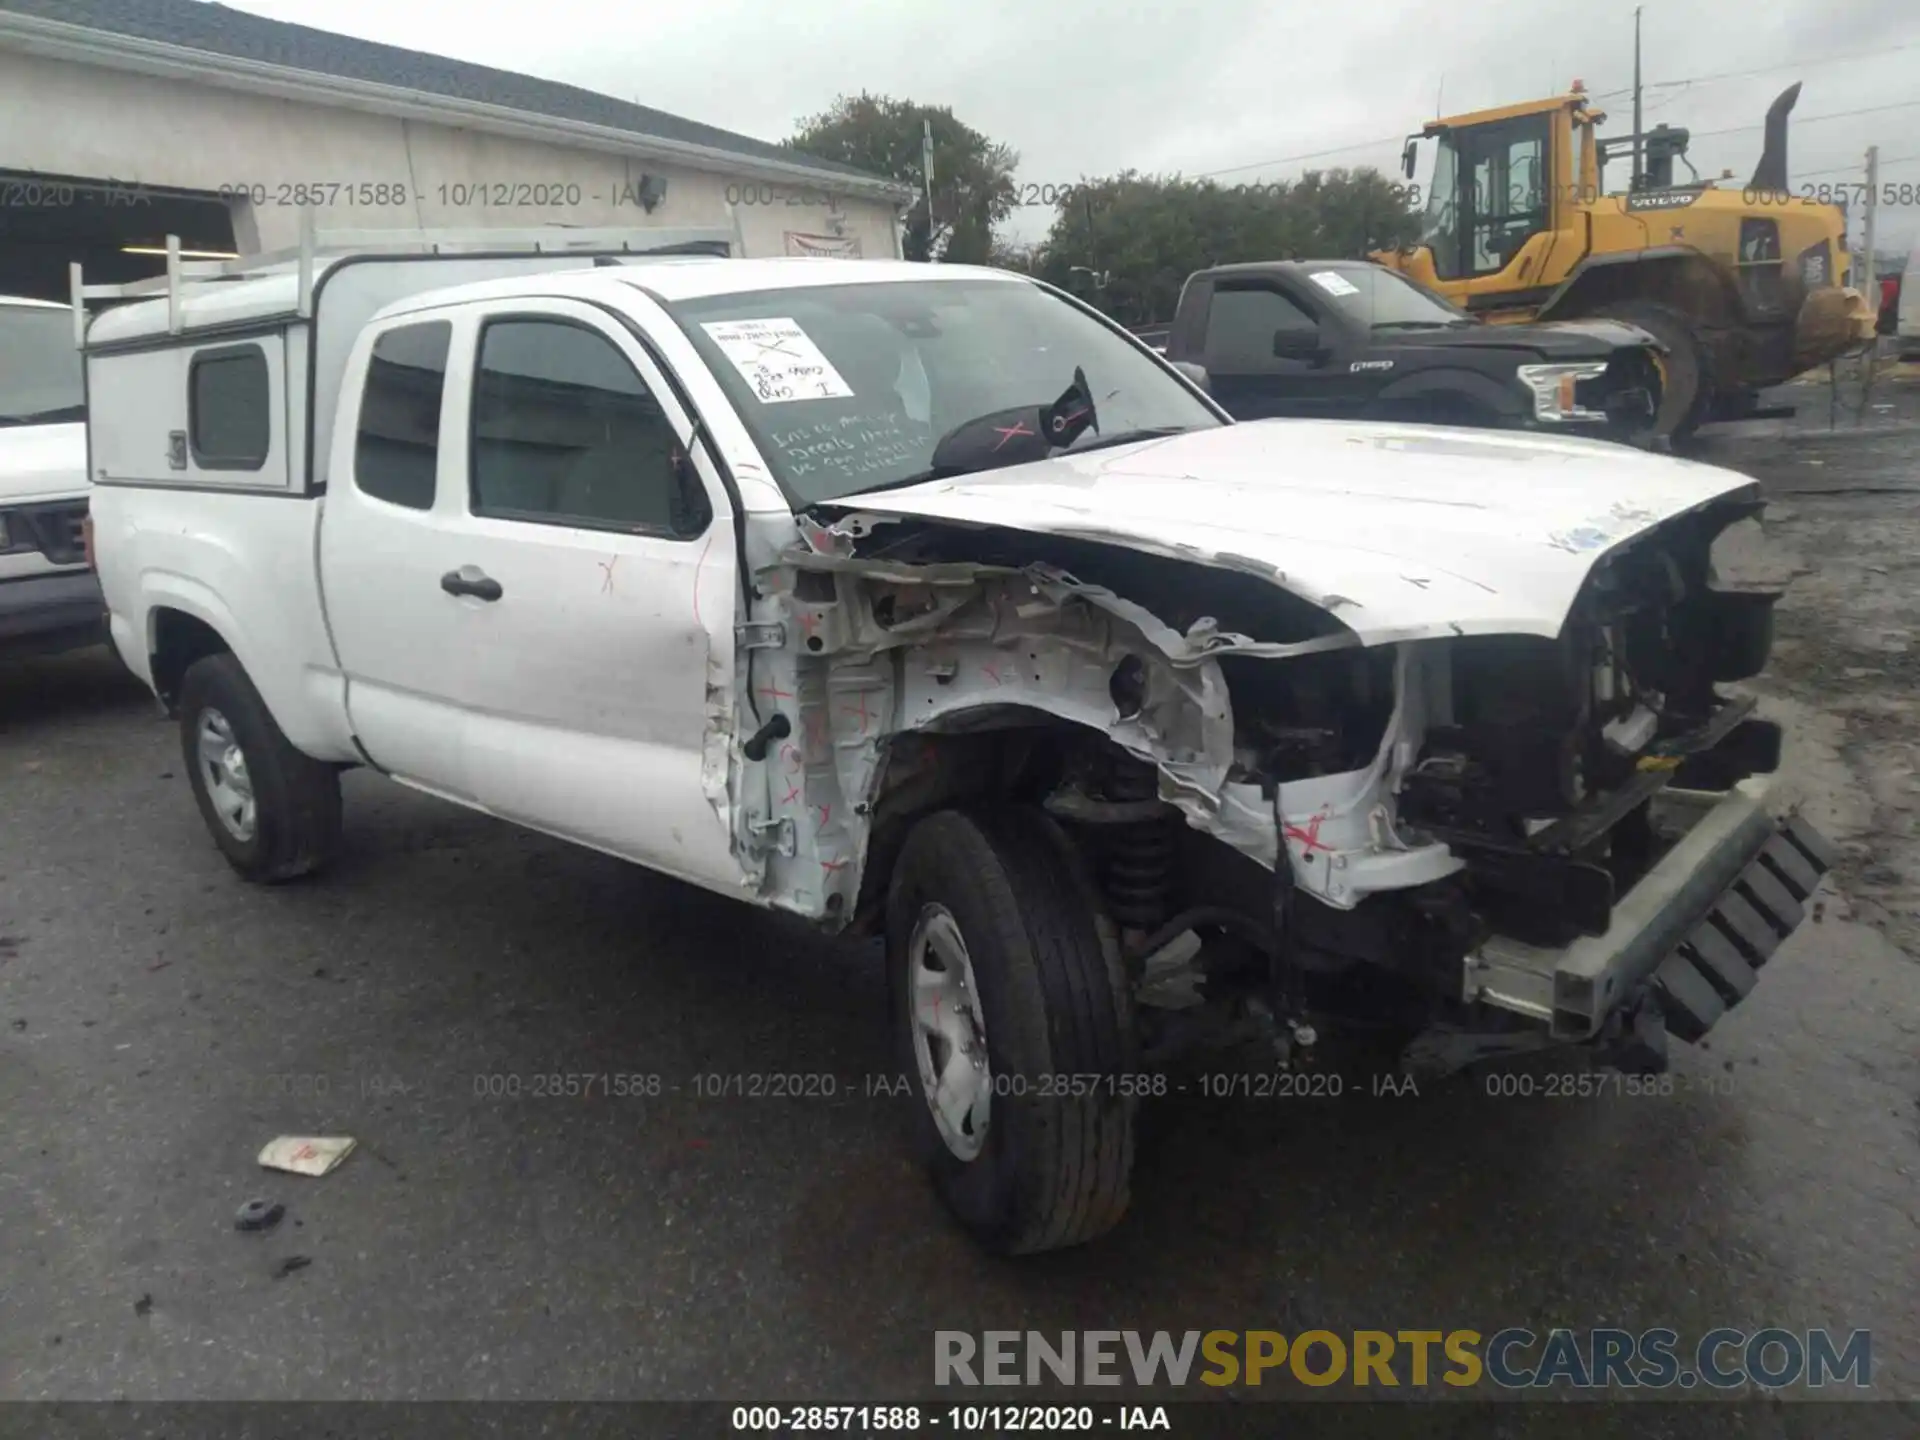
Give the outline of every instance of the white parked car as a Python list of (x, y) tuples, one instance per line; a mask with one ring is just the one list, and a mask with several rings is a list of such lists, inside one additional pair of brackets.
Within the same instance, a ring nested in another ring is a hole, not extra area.
[(48, 652), (101, 643), (107, 637), (101, 589), (86, 559), (84, 536), (89, 494), (81, 359), (72, 346), (72, 316), (67, 306), (17, 297), (0, 297), (0, 655)]
[(86, 335), (97, 555), (119, 652), (176, 713), (192, 788), (213, 839), (244, 878), (277, 882), (321, 868), (340, 846), (340, 771), (353, 766), (825, 928), (885, 931), (899, 1052), (920, 1093), (920, 1143), (949, 1208), (988, 1245), (1019, 1253), (1089, 1240), (1126, 1208), (1136, 1107), (1201, 1046), (1258, 1044), (1268, 1067), (1308, 1067), (1343, 1023), (1398, 1033), (1406, 1066), (1430, 1074), (1521, 1049), (1566, 1045), (1630, 1071), (1663, 1067), (1668, 1034), (1699, 1039), (1793, 930), (1830, 859), (1818, 834), (1766, 810), (1780, 734), (1716, 688), (1763, 668), (1774, 597), (1714, 589), (1709, 552), (1717, 533), (1760, 508), (1754, 484), (1736, 473), (1581, 440), (1299, 420), (1238, 424), (1139, 342), (1062, 292), (1005, 271), (891, 262), (319, 254), (308, 271), (195, 282), (95, 317)]

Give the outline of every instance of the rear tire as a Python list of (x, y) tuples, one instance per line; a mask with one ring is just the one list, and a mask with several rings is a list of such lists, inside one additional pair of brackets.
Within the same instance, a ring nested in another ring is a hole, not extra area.
[(1714, 388), (1709, 352), (1682, 311), (1651, 301), (1625, 301), (1603, 307), (1594, 314), (1636, 326), (1654, 336), (1668, 352), (1660, 358), (1662, 386), (1654, 433), (1675, 443), (1689, 439), (1712, 411)]
[(977, 813), (941, 811), (920, 821), (908, 837), (893, 871), (887, 906), (887, 952), (894, 1023), (904, 1066), (920, 1103), (913, 1106), (915, 1141), (939, 1196), (959, 1222), (990, 1250), (1019, 1255), (1081, 1244), (1111, 1229), (1127, 1209), (1136, 1112), (1137, 1044), (1125, 974), (1087, 877), (1058, 827), (1039, 810), (1011, 809)]
[(234, 871), (255, 883), (279, 883), (319, 870), (337, 854), (341, 830), (341, 803), (337, 769), (306, 756), (288, 742), (237, 659), (229, 652), (202, 657), (189, 667), (180, 683), (177, 702), (183, 757), (203, 820)]

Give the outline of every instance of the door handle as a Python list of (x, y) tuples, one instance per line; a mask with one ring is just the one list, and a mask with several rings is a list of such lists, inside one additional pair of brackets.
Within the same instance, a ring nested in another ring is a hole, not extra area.
[(448, 594), (470, 596), (489, 602), (498, 600), (504, 594), (501, 585), (476, 567), (468, 565), (444, 574), (440, 581), (441, 588)]

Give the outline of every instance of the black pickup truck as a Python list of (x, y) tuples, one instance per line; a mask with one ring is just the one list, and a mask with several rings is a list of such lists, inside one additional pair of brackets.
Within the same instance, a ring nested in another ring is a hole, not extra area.
[(1284, 417), (1392, 419), (1422, 423), (1542, 430), (1641, 443), (1651, 438), (1660, 385), (1657, 340), (1632, 326), (1600, 320), (1498, 325), (1482, 322), (1387, 268), (1345, 260), (1236, 264), (1196, 272), (1186, 281), (1163, 347), (1166, 359), (1205, 370), (1209, 392), (1238, 420)]

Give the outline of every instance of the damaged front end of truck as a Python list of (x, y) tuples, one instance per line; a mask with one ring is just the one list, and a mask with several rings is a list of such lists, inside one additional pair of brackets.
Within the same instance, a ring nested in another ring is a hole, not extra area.
[(1455, 584), (1445, 573), (1387, 566), (1348, 597), (1252, 555), (1153, 538), (1093, 519), (1026, 523), (957, 517), (951, 486), (927, 504), (893, 495), (820, 507), (798, 518), (798, 539), (756, 577), (764, 605), (740, 634), (748, 694), (738, 824), (768, 902), (837, 928), (870, 926), (883, 907), (891, 863), (916, 820), (940, 808), (1017, 804), (1042, 809), (1076, 850), (1131, 991), (1145, 1061), (1169, 1061), (1195, 1048), (1255, 1041), (1293, 1063), (1330, 1030), (1383, 1036), (1413, 1074), (1442, 1075), (1482, 1059), (1565, 1043), (1589, 1046), (1598, 1062), (1641, 1073), (1665, 1068), (1668, 1034), (1695, 1041), (1755, 984), (1755, 973), (1794, 929), (1832, 857), (1816, 832), (1770, 804), (1781, 732), (1719, 687), (1757, 675), (1768, 658), (1776, 593), (1718, 588), (1711, 553), (1723, 530), (1762, 508), (1750, 485), (1667, 514), (1600, 505), (1600, 524), (1541, 536), (1577, 574), (1560, 622), (1520, 634), (1485, 616), (1413, 622), (1386, 603), (1389, 583), (1428, 594)]

